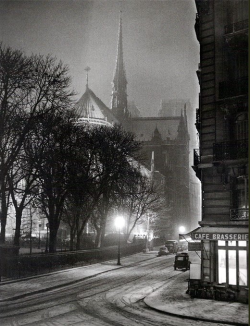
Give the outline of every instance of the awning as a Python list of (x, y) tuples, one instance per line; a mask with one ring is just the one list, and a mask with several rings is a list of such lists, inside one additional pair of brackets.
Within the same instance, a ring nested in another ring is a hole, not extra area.
[(195, 232), (201, 228), (202, 227), (197, 227), (197, 228), (193, 230), (188, 232), (188, 233), (183, 234), (179, 234), (179, 240), (182, 240), (183, 239), (187, 241), (187, 240), (191, 240), (191, 235), (194, 231)]
[(185, 237), (189, 236), (194, 240), (227, 240), (234, 241), (232, 240), (239, 241), (248, 241), (248, 227), (210, 227), (206, 226), (204, 227), (200, 227), (195, 229), (184, 235), (180, 234), (179, 236)]

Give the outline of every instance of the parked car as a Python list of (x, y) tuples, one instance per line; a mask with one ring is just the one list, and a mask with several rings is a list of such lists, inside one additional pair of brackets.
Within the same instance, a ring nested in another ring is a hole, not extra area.
[(158, 256), (167, 255), (169, 254), (169, 251), (167, 247), (160, 247), (158, 254)]
[(167, 240), (165, 243), (165, 247), (168, 249), (169, 253), (177, 253), (178, 249), (178, 241), (176, 240)]
[(190, 268), (190, 264), (189, 257), (188, 253), (180, 253), (175, 256), (174, 266), (174, 270), (178, 269), (182, 269), (189, 270)]

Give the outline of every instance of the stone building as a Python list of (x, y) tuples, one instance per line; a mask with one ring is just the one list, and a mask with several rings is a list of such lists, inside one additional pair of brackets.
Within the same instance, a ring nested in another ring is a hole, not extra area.
[(197, 111), (196, 125), (200, 140), (200, 149), (194, 152), (194, 169), (202, 185), (202, 217), (199, 228), (191, 233), (193, 239), (200, 239), (202, 243), (201, 280), (218, 284), (223, 284), (223, 293), (227, 296), (229, 287), (237, 301), (247, 299), (248, 277), (248, 227), (249, 213), (248, 190), (248, 1), (240, 0), (196, 0), (197, 13), (195, 27), (197, 38), (200, 44), (200, 63), (197, 73), (200, 85), (200, 99)]
[[(111, 104), (111, 110), (126, 130), (135, 133), (137, 140), (141, 141), (143, 146), (143, 153), (145, 156), (145, 165), (150, 168), (152, 153), (154, 153), (155, 169), (165, 176), (165, 186), (166, 196), (170, 208), (168, 214), (172, 221), (171, 226), (166, 234), (167, 238), (178, 238), (179, 227), (183, 226), (188, 230), (197, 225), (200, 207), (192, 207), (192, 216), (191, 214), (190, 203), (192, 196), (191, 192), (195, 187), (199, 190), (199, 183), (194, 180), (190, 189), (190, 184), (191, 180), (190, 175), (192, 173), (189, 161), (189, 145), (190, 137), (188, 127), (188, 122), (185, 102), (181, 110), (174, 112), (173, 113), (169, 104), (168, 111), (169, 115), (161, 114), (164, 116), (150, 117), (141, 117), (139, 112), (131, 109), (127, 102), (127, 83), (123, 54), (122, 25), (122, 20), (120, 16), (118, 39), (118, 46), (112, 93)], [(164, 110), (168, 108), (165, 105)]]

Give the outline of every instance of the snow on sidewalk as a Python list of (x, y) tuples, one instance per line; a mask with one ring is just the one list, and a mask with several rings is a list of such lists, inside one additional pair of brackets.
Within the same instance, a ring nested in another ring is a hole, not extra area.
[(145, 298), (144, 301), (150, 307), (167, 313), (189, 317), (196, 319), (211, 321), (224, 322), (236, 325), (248, 325), (248, 310), (249, 306), (246, 304), (235, 302), (220, 301), (196, 298), (191, 298), (189, 294), (186, 294), (188, 284), (187, 280), (189, 276), (188, 272), (184, 272), (174, 279), (168, 282), (162, 287)]

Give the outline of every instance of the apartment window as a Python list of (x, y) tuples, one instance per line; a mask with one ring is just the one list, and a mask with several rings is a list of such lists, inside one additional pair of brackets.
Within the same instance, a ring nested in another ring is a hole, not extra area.
[(247, 281), (247, 241), (218, 241), (218, 283), (225, 283), (233, 285), (247, 286), (248, 282)]
[(237, 208), (247, 209), (249, 208), (248, 193), (248, 178), (244, 177), (240, 178), (237, 178), (236, 195), (237, 193)]
[(248, 139), (248, 118), (246, 113), (244, 113), (239, 115), (238, 115), (236, 120), (235, 122), (236, 140), (241, 140)]

